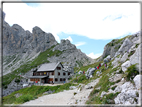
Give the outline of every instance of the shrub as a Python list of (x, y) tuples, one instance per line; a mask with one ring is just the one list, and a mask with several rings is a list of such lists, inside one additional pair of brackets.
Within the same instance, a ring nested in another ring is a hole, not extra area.
[(75, 95), (78, 93), (74, 92), (74, 96)]
[(90, 94), (91, 96), (99, 92), (99, 90), (98, 89), (94, 89)]
[(129, 66), (126, 72), (127, 73), (126, 78), (127, 81), (132, 80), (138, 73), (139, 75), (139, 73), (135, 66), (137, 64), (133, 64), (135, 65), (131, 65), (130, 68)]
[(129, 55), (127, 56), (129, 57), (135, 53), (135, 49), (134, 51), (130, 51)]
[(3, 89), (7, 89), (7, 85), (3, 87), (5, 88)]
[(105, 104), (114, 104), (114, 102), (115, 104), (114, 99), (120, 92), (116, 92), (118, 93), (113, 93), (107, 94), (107, 95), (103, 97), (102, 103)]
[(119, 71), (120, 74), (123, 73), (122, 69), (122, 67)]
[(20, 82), (20, 79), (15, 79), (15, 82), (18, 83)]
[(118, 86), (115, 86), (110, 89), (114, 90), (116, 90), (114, 89)]
[(23, 95), (19, 97), (16, 99), (16, 103), (23, 103), (33, 99), (33, 96), (29, 94), (25, 95)]
[(135, 46), (135, 48), (137, 48), (139, 44), (138, 42)]
[(139, 93), (137, 92), (136, 91), (136, 96), (139, 97)]

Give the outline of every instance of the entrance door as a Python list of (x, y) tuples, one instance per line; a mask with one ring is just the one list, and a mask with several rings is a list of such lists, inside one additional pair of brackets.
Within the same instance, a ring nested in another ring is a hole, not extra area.
[(52, 83), (53, 79), (54, 78), (49, 78), (49, 83)]

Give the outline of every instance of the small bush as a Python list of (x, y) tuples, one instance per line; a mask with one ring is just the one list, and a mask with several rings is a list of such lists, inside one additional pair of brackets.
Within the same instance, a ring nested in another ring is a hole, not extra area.
[(134, 51), (130, 51), (129, 55), (127, 56), (129, 57), (135, 53), (135, 49)]
[(90, 96), (91, 96), (99, 92), (99, 90), (98, 89), (94, 89), (90, 94)]
[(114, 99), (120, 92), (118, 92), (114, 94), (114, 93), (107, 94), (107, 95), (103, 97), (102, 104), (114, 104), (114, 102), (115, 104)]
[(5, 89), (7, 89), (7, 86), (2, 87)]
[(136, 96), (139, 97), (139, 93), (137, 92), (136, 91)]
[(127, 81), (132, 80), (135, 76), (139, 74), (139, 73), (135, 66), (137, 64), (133, 65), (132, 65), (129, 67), (128, 68), (126, 72), (127, 73), (126, 78)]
[(138, 101), (135, 97), (134, 100), (136, 103)]
[(139, 44), (137, 44), (136, 43), (135, 48), (137, 48)]
[(118, 86), (115, 86), (110, 89), (114, 90), (116, 90), (114, 89)]
[(74, 96), (75, 95), (78, 93), (74, 92)]
[(23, 103), (29, 101), (33, 99), (33, 96), (28, 94), (27, 95), (23, 95), (19, 97), (16, 99), (16, 103)]
[(15, 82), (18, 83), (20, 82), (20, 79), (15, 79)]
[(122, 67), (119, 71), (120, 74), (123, 73), (122, 69)]
[(122, 80), (118, 80), (114, 83), (117, 83), (121, 81)]

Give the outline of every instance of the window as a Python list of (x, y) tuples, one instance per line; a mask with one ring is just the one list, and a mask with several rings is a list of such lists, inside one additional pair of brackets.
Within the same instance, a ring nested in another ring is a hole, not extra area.
[(61, 67), (57, 67), (57, 70), (61, 70)]
[(60, 78), (60, 81), (62, 81), (62, 78)]
[(37, 75), (40, 75), (40, 73), (37, 73)]
[(58, 75), (60, 75), (60, 72), (58, 72)]
[(54, 75), (54, 72), (52, 72), (52, 75)]
[(70, 75), (70, 73), (67, 74)]
[(66, 74), (64, 71), (63, 75), (65, 76)]
[(55, 81), (58, 81), (58, 78), (55, 78)]
[(63, 81), (65, 81), (65, 78), (63, 78)]

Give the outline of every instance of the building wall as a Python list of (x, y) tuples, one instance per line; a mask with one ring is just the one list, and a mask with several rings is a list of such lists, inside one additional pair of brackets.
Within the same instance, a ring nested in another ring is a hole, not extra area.
[[(57, 67), (61, 67), (61, 70), (59, 70), (56, 68), (54, 74), (55, 74), (54, 77), (54, 81), (55, 85), (57, 83), (64, 83), (63, 79), (64, 77), (66, 82), (67, 81), (69, 76), (68, 77), (68, 72), (64, 71), (63, 70), (62, 65), (60, 63)], [(58, 81), (55, 81), (55, 80), (57, 77)], [(60, 78), (62, 78), (62, 81), (60, 81)], [(59, 71), (60, 75), (58, 75), (58, 73)], [(65, 76), (62, 74), (65, 73)]]
[[(28, 83), (33, 83), (35, 82), (30, 80), (32, 79), (28, 79)], [(41, 79), (39, 79), (38, 83), (41, 83)]]

